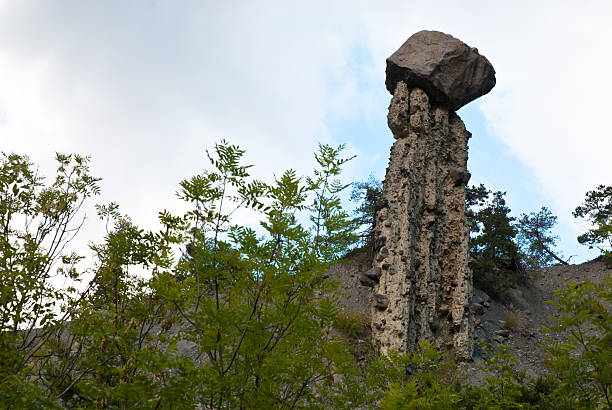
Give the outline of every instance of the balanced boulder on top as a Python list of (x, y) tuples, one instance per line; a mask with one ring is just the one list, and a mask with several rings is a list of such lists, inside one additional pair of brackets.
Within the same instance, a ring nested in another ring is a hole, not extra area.
[(495, 84), (494, 69), (486, 58), (450, 35), (433, 31), (422, 31), (409, 38), (400, 49), (387, 60), (387, 88), (393, 93), (387, 119), (395, 140), (391, 149), (389, 163), (383, 185), (381, 200), (375, 211), (375, 225), (373, 231), (374, 256), (371, 269), (360, 278), (361, 282), (372, 288), (371, 297), (372, 337), (384, 354), (392, 350), (402, 353), (414, 352), (422, 341), (427, 341), (448, 351), (457, 359), (470, 360), (473, 355), (474, 324), (472, 272), (469, 267), (469, 228), (466, 215), (466, 185), (471, 177), (467, 169), (469, 132), (455, 110), (489, 91)]
[(402, 80), (410, 89), (419, 88), (425, 91), (429, 97), (431, 102), (449, 106), (454, 111), (475, 99), (489, 92), (495, 85), (495, 70), (487, 58), (479, 54), (477, 48), (471, 48), (461, 41), (447, 34), (436, 31), (420, 31), (411, 36), (400, 48), (387, 59), (386, 78), (386, 86), (390, 93), (394, 94), (397, 83)]

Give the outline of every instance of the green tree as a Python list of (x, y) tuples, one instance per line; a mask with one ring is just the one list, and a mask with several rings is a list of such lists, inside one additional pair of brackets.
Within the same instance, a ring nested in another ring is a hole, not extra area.
[(473, 254), (478, 255), (490, 261), (501, 263), (509, 264), (511, 260), (517, 256), (518, 250), (515, 241), (517, 231), (513, 223), (516, 219), (510, 216), (510, 209), (507, 205), (504, 197), (505, 192), (496, 191), (498, 192), (488, 193), (482, 208), (479, 209), (474, 213), (477, 229), (476, 235), (471, 238), (471, 250)]
[(595, 190), (587, 192), (583, 203), (574, 210), (573, 216), (577, 218), (585, 218), (592, 224), (592, 228), (578, 237), (578, 242), (589, 246), (589, 248), (598, 247), (608, 262), (612, 262), (612, 186), (599, 185)]
[(560, 340), (549, 337), (545, 346), (551, 356), (549, 367), (561, 378), (563, 391), (566, 396), (575, 397), (583, 408), (612, 408), (612, 310), (612, 275), (608, 274), (602, 283), (595, 283), (585, 280), (580, 283), (571, 282), (556, 293), (556, 301), (550, 302), (558, 309), (559, 315), (555, 317), (556, 324), (547, 329), (563, 336)]
[(354, 211), (355, 217), (355, 222), (361, 229), (360, 237), (362, 246), (373, 246), (373, 238), (372, 236), (375, 225), (375, 215), (377, 207), (382, 198), (382, 182), (377, 180), (371, 174), (367, 181), (354, 183), (351, 195), (351, 200), (360, 204)]
[[(177, 217), (166, 211), (160, 212), (160, 232), (146, 232), (136, 226), (112, 204), (97, 209), (110, 228), (101, 244), (91, 246), (96, 256), (92, 279), (81, 294), (57, 291), (48, 281), (54, 262), (74, 281), (89, 271), (76, 270), (77, 255), (60, 255), (83, 199), (98, 192), (97, 179), (89, 177), (86, 158), (61, 156), (57, 181), (46, 189), (23, 156), (6, 156), (2, 170), (2, 203), (4, 235), (2, 239), (2, 328), (0, 334), (0, 401), (24, 407), (52, 406), (129, 408), (192, 408), (198, 404), (210, 408), (297, 408), (316, 404), (315, 387), (353, 369), (353, 359), (342, 340), (336, 339), (332, 332), (339, 309), (332, 294), (337, 284), (325, 280), (325, 270), (357, 240), (352, 219), (341, 207), (339, 194), (349, 186), (339, 180), (343, 165), (350, 159), (342, 157), (343, 146), (335, 148), (321, 144), (315, 157), (317, 166), (312, 176), (302, 180), (290, 169), (271, 185), (249, 178), (249, 167), (241, 162), (244, 151), (223, 141), (207, 154), (213, 168), (180, 183), (178, 195), (191, 209)], [(261, 216), (260, 231), (234, 223), (235, 214), (245, 210)], [(23, 233), (12, 226), (24, 217), (35, 234)], [(41, 244), (49, 237), (53, 238), (46, 247)]]
[[(339, 309), (330, 295), (336, 285), (324, 280), (325, 269), (357, 239), (353, 232), (354, 226), (350, 217), (341, 207), (338, 194), (349, 185), (339, 182), (342, 165), (349, 159), (341, 157), (343, 146), (337, 148), (321, 145), (315, 157), (318, 166), (312, 175), (303, 181), (290, 169), (270, 185), (249, 178), (248, 167), (240, 162), (244, 151), (222, 141), (208, 156), (214, 169), (181, 182), (179, 197), (191, 204), (193, 208), (180, 218), (163, 212), (163, 219), (175, 222), (171, 229), (187, 251), (175, 269), (155, 275), (152, 285), (158, 295), (177, 309), (183, 324), (181, 338), (193, 344), (192, 368), (183, 371), (183, 382), (189, 384), (187, 400), (213, 408), (286, 408), (303, 407), (314, 401), (314, 387), (353, 363), (342, 341), (332, 337), (331, 329)], [(231, 216), (243, 208), (262, 213), (263, 236), (251, 228), (233, 224)], [(305, 214), (311, 226), (303, 226), (299, 221)]]
[(553, 229), (557, 222), (557, 218), (547, 207), (543, 207), (537, 212), (533, 212), (528, 215), (523, 213), (517, 225), (519, 235), (518, 240), (523, 256), (523, 260), (528, 267), (539, 267), (550, 266), (553, 260), (568, 266), (568, 262), (562, 259), (552, 250), (556, 246), (557, 236), (553, 236), (550, 231)]
[(474, 284), (497, 299), (503, 299), (506, 289), (513, 283), (520, 279), (520, 273), (522, 269), (520, 265), (518, 249), (515, 241), (517, 230), (514, 225), (515, 218), (510, 216), (510, 209), (507, 205), (504, 197), (505, 192), (492, 192), (481, 185), (467, 188), (466, 196), (467, 216), (470, 225), (470, 253), (474, 261), (472, 267), (474, 274)]
[(470, 236), (473, 237), (481, 231), (481, 226), (478, 217), (478, 211), (486, 205), (491, 192), (482, 183), (478, 186), (466, 187), (466, 213), (468, 222), (470, 226)]
[(144, 278), (138, 273), (148, 269), (153, 275), (174, 265), (167, 235), (145, 232), (132, 224), (129, 218), (120, 215), (115, 204), (98, 207), (99, 215), (112, 224), (102, 244), (91, 246), (96, 255), (95, 275), (80, 300), (68, 308), (71, 320), (64, 330), (45, 347), (46, 353), (52, 357), (41, 364), (40, 379), (48, 391), (68, 407), (153, 408), (176, 400), (179, 408), (182, 396), (172, 390), (180, 390), (181, 384), (173, 382), (171, 375), (184, 369), (184, 360), (176, 356), (168, 332), (173, 324), (178, 324), (178, 315), (152, 291), (149, 279)]
[(55, 179), (47, 185), (26, 156), (3, 153), (0, 160), (0, 403), (12, 403), (17, 407), (49, 406), (53, 403), (34, 381), (42, 348), (55, 333), (57, 327), (67, 316), (57, 316), (58, 307), (63, 303), (69, 303), (74, 293), (52, 285), (52, 280), (64, 278), (75, 280), (79, 277), (76, 266), (82, 257), (66, 251), (66, 246), (74, 237), (83, 223), (79, 212), (86, 199), (99, 193), (98, 180), (89, 174), (89, 158), (76, 155), (56, 155), (58, 166)]
[(454, 385), (455, 380), (453, 373), (454, 363), (446, 360), (437, 348), (426, 341), (422, 341), (416, 351), (405, 354), (400, 354), (393, 350), (386, 355), (375, 354), (368, 358), (368, 363), (364, 365), (359, 374), (351, 375), (345, 375), (341, 383), (333, 384), (327, 393), (330, 398), (330, 408), (341, 409), (368, 408), (397, 409), (446, 409), (455, 407), (461, 400), (459, 392)]

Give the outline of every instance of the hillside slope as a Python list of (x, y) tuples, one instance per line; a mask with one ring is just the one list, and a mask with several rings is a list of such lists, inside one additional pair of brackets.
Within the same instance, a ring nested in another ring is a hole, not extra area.
[[(546, 340), (546, 336), (558, 338), (557, 334), (548, 331), (543, 327), (554, 324), (555, 307), (548, 302), (555, 298), (554, 292), (570, 282), (578, 283), (585, 280), (601, 283), (606, 274), (611, 271), (603, 262), (591, 261), (582, 264), (574, 265), (558, 265), (529, 272), (529, 283), (525, 286), (519, 286), (509, 291), (509, 302), (505, 305), (491, 300), (481, 291), (475, 288), (474, 295), (474, 302), (477, 310), (479, 303), (483, 305), (483, 314), (478, 316), (480, 323), (476, 330), (478, 341), (501, 343), (510, 347), (517, 360), (517, 366), (521, 369), (525, 369), (527, 376), (535, 376), (546, 371), (545, 365), (546, 353), (540, 345)], [(474, 359), (474, 364), (478, 364), (482, 357), (482, 351), (478, 349)]]
[[(493, 300), (485, 293), (479, 289), (474, 289), (473, 306), (476, 323), (476, 341), (509, 346), (517, 361), (518, 369), (525, 369), (527, 376), (536, 376), (547, 371), (544, 362), (547, 354), (541, 346), (546, 336), (559, 337), (543, 328), (554, 323), (553, 317), (556, 313), (554, 306), (546, 302), (554, 299), (554, 291), (561, 288), (569, 281), (578, 282), (586, 279), (600, 283), (610, 270), (603, 262), (591, 261), (586, 263), (575, 265), (560, 265), (534, 270), (528, 272), (528, 284), (509, 290), (508, 302), (504, 304)], [(333, 266), (328, 272), (329, 279), (339, 281), (340, 285), (338, 293), (340, 301), (344, 305), (347, 312), (364, 316), (370, 316), (370, 298), (371, 288), (362, 285), (359, 280), (360, 274), (371, 268), (371, 253), (359, 251), (351, 254), (342, 262)], [(481, 380), (477, 367), (483, 359), (483, 349), (477, 343), (473, 362), (467, 363), (463, 367), (474, 381)]]

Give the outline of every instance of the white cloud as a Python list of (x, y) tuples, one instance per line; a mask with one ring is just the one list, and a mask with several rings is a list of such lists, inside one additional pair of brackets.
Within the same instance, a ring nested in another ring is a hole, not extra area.
[[(366, 117), (389, 103), (376, 90), (359, 88), (364, 81), (384, 86), (384, 60), (411, 34), (423, 28), (443, 30), (478, 48), (495, 65), (499, 84), (480, 104), (491, 130), (534, 172), (549, 196), (557, 200), (556, 210), (566, 214), (592, 185), (612, 182), (611, 141), (609, 127), (612, 57), (609, 51), (612, 29), (607, 20), (612, 11), (608, 2), (491, 2), (487, 1), (441, 2), (321, 2), (185, 2), (163, 1), (136, 2), (0, 1), (0, 149), (30, 153), (35, 161), (48, 164), (54, 150), (93, 154), (96, 173), (104, 177), (105, 201), (116, 200), (140, 223), (150, 223), (158, 209), (168, 205), (177, 181), (204, 166), (203, 149), (222, 137), (248, 148), (248, 158), (265, 178), (290, 166), (308, 173), (316, 141), (334, 141), (325, 120), (357, 113)], [(366, 160), (388, 155), (387, 145), (377, 152), (352, 144), (350, 152), (364, 152)], [(351, 57), (357, 48), (370, 55), (360, 70), (353, 70)], [(369, 166), (361, 161), (351, 169)]]
[(136, 219), (143, 213), (148, 221), (176, 187), (176, 182), (204, 165), (203, 149), (223, 137), (247, 147), (249, 160), (257, 164), (259, 172), (267, 176), (291, 166), (306, 173), (312, 163), (312, 153), (317, 140), (331, 141), (323, 122), (334, 96), (327, 95), (325, 76), (327, 71), (343, 65), (347, 49), (340, 35), (327, 22), (315, 23), (289, 7), (265, 14), (250, 1), (228, 8), (212, 2), (206, 6), (178, 9), (173, 2), (153, 3), (136, 8), (67, 2), (59, 3), (28, 3), (16, 2), (4, 6), (0, 14), (0, 74), (4, 81), (0, 97), (0, 106), (6, 120), (0, 131), (3, 149), (29, 153), (36, 161), (43, 161), (55, 151), (74, 151), (94, 154), (96, 169), (105, 179), (106, 198), (119, 200)]

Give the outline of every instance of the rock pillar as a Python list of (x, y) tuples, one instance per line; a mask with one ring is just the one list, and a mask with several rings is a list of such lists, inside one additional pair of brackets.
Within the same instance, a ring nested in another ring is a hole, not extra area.
[(372, 269), (367, 275), (373, 279), (372, 308), (372, 331), (383, 352), (393, 349), (403, 352), (413, 351), (422, 339), (453, 352), (458, 359), (470, 359), (473, 351), (473, 319), (471, 311), (472, 275), (468, 267), (469, 229), (466, 221), (465, 188), (470, 176), (467, 170), (467, 144), (470, 134), (454, 110), (490, 90), (495, 83), (494, 71), (489, 62), (474, 49), (443, 33), (426, 31), (415, 34), (387, 61), (387, 86), (393, 95), (389, 109), (388, 124), (396, 140), (391, 149), (389, 164), (383, 186), (383, 197), (376, 214), (375, 241), (375, 256)]

